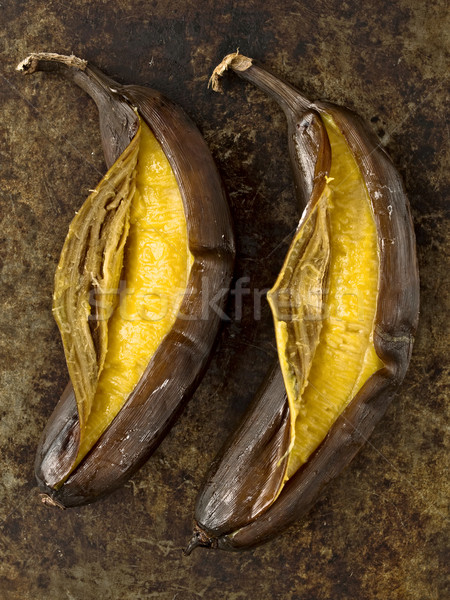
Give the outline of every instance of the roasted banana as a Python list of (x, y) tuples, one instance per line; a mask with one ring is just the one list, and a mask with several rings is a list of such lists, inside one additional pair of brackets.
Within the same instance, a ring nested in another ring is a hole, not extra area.
[(207, 145), (193, 123), (181, 109), (158, 92), (144, 87), (118, 84), (85, 61), (75, 57), (44, 53), (31, 55), (17, 67), (21, 72), (55, 71), (78, 84), (95, 100), (99, 111), (104, 156), (109, 170), (72, 220), (55, 277), (53, 312), (61, 333), (71, 383), (66, 388), (43, 433), (36, 457), (36, 476), (47, 503), (67, 507), (91, 502), (121, 485), (149, 458), (200, 381), (214, 342), (231, 277), (234, 258), (234, 245), (230, 215), (224, 190)]
[(419, 313), (419, 280), (413, 227), (408, 202), (399, 174), (377, 140), (355, 113), (327, 102), (310, 102), (296, 89), (255, 64), (253, 60), (237, 53), (227, 56), (215, 70), (210, 83), (217, 91), (220, 77), (228, 68), (268, 93), (284, 110), (288, 124), (289, 148), (298, 197), (302, 203), (307, 202), (278, 279), (267, 296), (273, 313), (279, 361), (264, 383), (237, 432), (213, 464), (196, 503), (194, 534), (186, 552), (199, 545), (237, 551), (257, 545), (275, 536), (304, 515), (314, 503), (324, 486), (350, 462), (381, 418), (407, 370)]

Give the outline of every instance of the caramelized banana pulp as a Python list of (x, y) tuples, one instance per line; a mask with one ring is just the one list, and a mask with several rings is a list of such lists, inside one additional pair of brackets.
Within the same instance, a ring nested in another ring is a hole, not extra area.
[(379, 264), (376, 228), (364, 179), (342, 134), (329, 116), (321, 115), (329, 137), (332, 154), (331, 169), (322, 195), (301, 226), (292, 244), (279, 278), (268, 296), (273, 311), (279, 356), (289, 401), (291, 417), (291, 442), (285, 479), (290, 478), (308, 459), (324, 439), (334, 422), (372, 374), (384, 366), (374, 349), (373, 333), (378, 285)]
[(141, 120), (141, 133), (135, 179), (136, 187), (130, 209), (130, 227), (124, 253), (124, 268), (119, 291), (119, 301), (108, 323), (108, 344), (103, 368), (100, 373), (92, 407), (81, 435), (81, 441), (77, 457), (72, 469), (76, 467), (116, 416), (141, 377), (152, 356), (165, 336), (173, 326), (183, 298), (189, 276), (192, 260), (188, 245), (186, 220), (181, 195), (172, 169), (162, 149), (148, 126)]

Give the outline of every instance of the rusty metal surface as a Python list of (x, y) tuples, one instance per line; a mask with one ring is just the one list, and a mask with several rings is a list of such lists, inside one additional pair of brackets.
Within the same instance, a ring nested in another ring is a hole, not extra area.
[[(117, 600), (223, 598), (227, 600), (394, 599), (437, 600), (445, 597), (446, 502), (444, 429), (445, 425), (447, 267), (445, 256), (448, 225), (445, 215), (448, 186), (445, 115), (447, 23), (445, 2), (424, 3), (417, 0), (370, 3), (341, 2), (336, 0), (237, 3), (231, 0), (163, 1), (122, 0), (112, 3), (75, 0), (70, 3), (34, 1), (1, 3), (0, 171), (1, 267), (0, 360), (0, 599)], [(263, 297), (260, 318), (254, 319), (254, 297), (274, 282), (298, 217), (287, 157), (284, 116), (266, 96), (230, 76), (225, 82), (225, 95), (214, 94), (205, 88), (213, 66), (237, 46), (304, 90), (307, 95), (348, 105), (370, 121), (404, 177), (415, 221), (421, 276), (421, 319), (411, 366), (400, 392), (369, 442), (352, 464), (327, 490), (309, 516), (278, 539), (240, 555), (198, 550), (187, 558), (180, 553), (190, 534), (194, 500), (209, 464), (246, 407), (275, 354), (270, 312)], [(232, 295), (210, 369), (182, 417), (149, 462), (125, 487), (95, 505), (62, 511), (41, 505), (32, 475), (37, 439), (67, 379), (61, 343), (50, 311), (53, 274), (69, 222), (79, 205), (104, 172), (95, 106), (82, 91), (55, 77), (40, 74), (27, 78), (14, 73), (15, 65), (31, 51), (74, 52), (123, 82), (152, 85), (182, 105), (199, 126), (213, 152), (229, 193), (238, 246), (235, 280), (247, 276), (251, 293), (245, 296), (241, 312)]]

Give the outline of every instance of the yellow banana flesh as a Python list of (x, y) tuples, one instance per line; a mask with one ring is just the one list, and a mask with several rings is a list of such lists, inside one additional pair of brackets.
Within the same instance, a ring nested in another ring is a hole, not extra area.
[[(384, 366), (374, 349), (373, 333), (378, 285), (379, 266), (376, 228), (364, 179), (343, 136), (329, 116), (321, 115), (329, 137), (332, 153), (331, 168), (323, 194), (297, 233), (276, 284), (268, 295), (274, 315), (277, 344), (291, 412), (291, 442), (286, 477), (290, 478), (307, 460), (325, 438), (332, 425), (370, 376)], [(305, 231), (310, 237), (305, 247)], [(302, 256), (299, 261), (299, 248), (302, 248)], [(278, 302), (283, 298), (283, 308)]]
[(186, 220), (181, 195), (172, 169), (162, 149), (148, 126), (141, 120), (141, 134), (135, 180), (136, 189), (131, 203), (130, 226), (124, 257), (125, 288), (121, 290), (120, 299), (108, 324), (108, 346), (104, 365), (100, 375), (91, 411), (88, 417), (73, 470), (87, 453), (119, 412), (131, 392), (141, 377), (151, 357), (174, 323), (187, 285), (192, 259), (188, 248)]

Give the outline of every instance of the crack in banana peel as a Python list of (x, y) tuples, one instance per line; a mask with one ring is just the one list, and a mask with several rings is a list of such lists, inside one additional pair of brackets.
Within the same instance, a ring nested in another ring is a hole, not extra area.
[[(118, 301), (118, 291), (123, 262), (125, 243), (128, 235), (130, 208), (136, 187), (135, 181), (140, 135), (140, 128), (131, 142), (86, 200), (71, 222), (55, 275), (55, 287), (53, 297), (53, 315), (59, 327), (64, 347), (69, 374), (74, 387), (79, 412), (81, 441), (87, 420), (90, 415), (98, 383), (105, 361), (108, 345), (108, 321)], [(96, 308), (92, 315), (91, 304)]]

